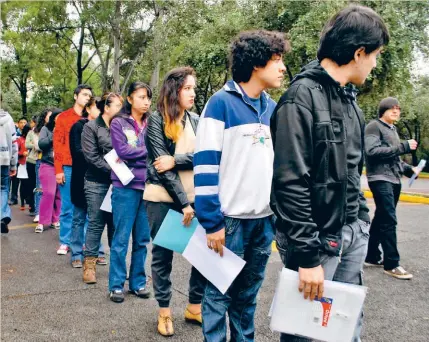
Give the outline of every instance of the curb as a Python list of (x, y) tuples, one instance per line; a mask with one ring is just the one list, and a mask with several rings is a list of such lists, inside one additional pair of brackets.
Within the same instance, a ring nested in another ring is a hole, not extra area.
[[(429, 197), (427, 197), (420, 195), (412, 195), (404, 193), (403, 192), (400, 196), (399, 200), (405, 202), (421, 204), (429, 204)], [(373, 198), (372, 192), (368, 190), (365, 190), (364, 193), (365, 198)]]

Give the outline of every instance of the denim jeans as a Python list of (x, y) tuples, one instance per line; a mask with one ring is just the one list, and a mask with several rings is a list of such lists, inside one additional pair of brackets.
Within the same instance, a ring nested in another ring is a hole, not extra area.
[[(167, 308), (170, 306), (170, 302), (172, 295), (170, 275), (172, 270), (173, 251), (157, 245), (152, 245), (152, 266), (151, 264), (153, 286), (156, 299), (160, 308)], [(178, 211), (181, 209), (174, 208), (173, 204), (167, 203), (145, 201), (150, 229), (151, 238), (154, 239), (160, 228), (165, 217), (170, 209)], [(202, 300), (204, 286), (206, 279), (192, 266), (189, 284), (189, 304), (200, 304)]]
[(112, 195), (112, 206), (114, 226), (115, 227), (110, 254), (109, 287), (109, 291), (118, 290), (123, 290), (126, 277), (126, 257), (131, 233), (132, 235), (132, 251), (129, 278), (129, 290), (133, 291), (146, 287), (146, 279), (145, 264), (147, 253), (147, 245), (150, 241), (149, 227), (143, 199), (143, 190), (139, 190), (128, 188), (121, 188), (113, 186)]
[(391, 270), (399, 266), (400, 257), (397, 245), (397, 240), (396, 229), (397, 225), (396, 208), (401, 192), (401, 185), (383, 181), (376, 181), (368, 183), (373, 195), (376, 207), (374, 218), (371, 225), (368, 251), (366, 259), (369, 262), (376, 262), (382, 260), (381, 252), (378, 246), (381, 244), (383, 250), (384, 270)]
[(70, 182), (71, 184), (72, 166), (63, 166), (64, 175), (65, 179), (65, 183), (59, 186), (60, 190), (61, 198), (60, 228), (59, 240), (61, 245), (62, 244), (69, 246), (70, 244), (73, 216), (74, 206), (71, 201)]
[[(358, 220), (352, 223), (344, 225), (342, 229), (342, 253), (341, 257), (333, 256), (325, 254), (321, 254), (321, 260), (325, 278), (326, 280), (330, 280), (358, 285), (363, 285), (363, 265), (367, 251), (369, 236), (369, 225), (361, 220)], [(297, 262), (288, 250), (277, 246), (285, 267), (298, 271)], [(280, 342), (304, 342), (313, 341), (311, 339), (281, 333)], [(363, 323), (363, 314), (362, 312), (354, 333), (353, 342), (360, 342), (360, 335)]]
[(10, 180), (9, 173), (10, 167), (8, 166), (1, 165), (1, 190), (0, 188), (1, 194), (1, 221), (7, 224), (9, 224), (11, 220), (11, 211), (10, 207), (8, 203), (9, 188), (10, 184)]
[[(83, 261), (83, 248), (84, 242), (86, 238), (86, 234), (88, 225), (87, 209), (75, 206), (74, 207), (73, 220), (71, 237), (70, 242), (71, 254), (71, 261), (79, 260)], [(105, 257), (104, 248), (103, 244), (99, 244), (99, 248), (98, 252), (95, 256)]]
[(41, 163), (41, 160), (37, 160), (36, 163), (36, 170), (35, 168), (36, 174), (36, 187), (34, 191), (35, 212), (36, 215), (39, 215), (40, 199), (41, 201), (42, 191), (42, 187), (41, 182), (39, 176), (39, 171)]
[(225, 217), (225, 246), (246, 261), (246, 264), (241, 272), (224, 295), (208, 281), (205, 289), (202, 303), (203, 329), (204, 341), (222, 342), (227, 340), (226, 312), (228, 313), (231, 336), (231, 341), (254, 341), (254, 318), (258, 292), (264, 280), (265, 270), (271, 251), (271, 246), (274, 236), (271, 217), (256, 219), (238, 219)]
[(86, 234), (85, 243), (86, 248), (84, 252), (85, 257), (98, 257), (101, 243), (101, 238), (105, 225), (107, 225), (109, 247), (111, 247), (111, 242), (114, 230), (113, 227), (113, 217), (111, 213), (100, 210), (101, 205), (106, 195), (110, 185), (101, 183), (93, 182), (85, 180), (85, 193), (88, 210), (88, 226)]

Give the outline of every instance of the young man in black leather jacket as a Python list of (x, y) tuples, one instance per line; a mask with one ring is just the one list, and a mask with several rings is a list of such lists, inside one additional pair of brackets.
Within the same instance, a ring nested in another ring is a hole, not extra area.
[[(324, 279), (358, 284), (362, 284), (361, 274), (369, 238), (369, 217), (365, 199), (360, 191), (360, 177), (363, 163), (364, 117), (356, 102), (354, 85), (361, 85), (375, 66), (377, 57), (382, 47), (388, 43), (389, 35), (386, 27), (380, 16), (370, 9), (362, 6), (349, 6), (338, 13), (328, 22), (322, 32), (316, 61), (309, 63), (293, 80), (290, 87), (282, 97), (271, 120), (271, 127), (275, 153), (274, 166), (272, 206), (277, 216), (277, 245), (286, 267), (299, 272), (299, 290), (304, 292), (304, 297), (312, 299), (323, 296)], [(281, 341), (308, 341), (304, 338), (282, 334)], [(362, 324), (362, 316), (358, 323), (353, 341), (358, 341)]]

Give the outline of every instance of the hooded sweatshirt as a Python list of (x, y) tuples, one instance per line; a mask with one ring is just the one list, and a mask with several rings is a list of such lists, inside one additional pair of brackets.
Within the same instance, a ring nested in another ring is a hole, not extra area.
[(0, 108), (0, 166), (10, 166), (10, 170), (16, 170), (17, 166), (18, 152), (16, 129), (12, 118), (9, 113)]
[[(139, 128), (136, 122), (131, 115), (123, 113), (113, 119), (110, 126), (110, 133), (112, 141), (112, 145), (118, 156), (128, 167), (135, 176), (131, 182), (125, 187), (139, 190), (144, 190), (145, 186), (147, 170), (146, 165), (147, 151), (144, 139), (146, 128), (146, 120), (143, 127)], [(113, 171), (111, 172), (112, 184), (116, 187), (124, 187), (124, 186)]]
[(229, 81), (223, 87), (210, 98), (203, 111), (197, 131), (194, 160), (195, 208), (199, 223), (206, 229), (207, 233), (214, 233), (225, 227), (224, 216), (242, 219), (252, 219), (263, 218), (271, 215), (270, 202), (270, 193), (273, 171), (273, 161), (274, 157), (269, 123), (276, 104), (267, 93), (262, 92), (259, 100), (249, 98), (240, 85), (233, 81)]

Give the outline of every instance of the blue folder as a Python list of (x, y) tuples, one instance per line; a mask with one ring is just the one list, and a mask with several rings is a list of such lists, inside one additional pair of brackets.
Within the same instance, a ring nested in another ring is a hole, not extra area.
[(199, 223), (196, 218), (192, 219), (190, 226), (187, 227), (182, 224), (183, 218), (183, 214), (182, 214), (170, 209), (163, 222), (158, 232), (153, 241), (153, 244), (172, 250), (178, 253), (182, 254), (189, 242), (197, 227)]

